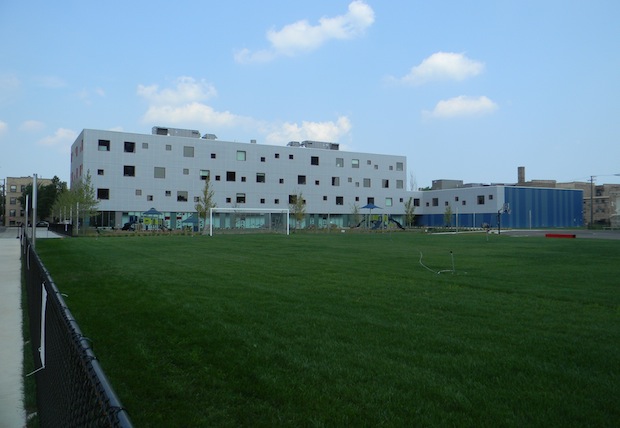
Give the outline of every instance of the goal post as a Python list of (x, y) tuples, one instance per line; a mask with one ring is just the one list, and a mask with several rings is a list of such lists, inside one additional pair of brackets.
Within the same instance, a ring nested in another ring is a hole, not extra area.
[(218, 231), (223, 232), (265, 232), (290, 234), (290, 209), (256, 208), (222, 208), (216, 207), (209, 210), (209, 235), (211, 236)]

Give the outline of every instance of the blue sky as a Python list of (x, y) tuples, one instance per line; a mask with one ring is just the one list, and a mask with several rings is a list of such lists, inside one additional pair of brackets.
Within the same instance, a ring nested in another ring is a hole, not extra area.
[(68, 182), (71, 144), (83, 128), (106, 129), (149, 134), (154, 125), (195, 129), (216, 135), (222, 140), (284, 145), (289, 141), (311, 139), (341, 143), (341, 150), (406, 155), (409, 175), (417, 187), (429, 186), (433, 179), (458, 179), (475, 183), (514, 183), (518, 166), (526, 166), (526, 179), (585, 180), (596, 174), (598, 183), (620, 183), (620, 158), (620, 6), (617, 0), (423, 1), (410, 0), (214, 1), (40, 1), (0, 0), (0, 177), (37, 174), (46, 178), (56, 175)]

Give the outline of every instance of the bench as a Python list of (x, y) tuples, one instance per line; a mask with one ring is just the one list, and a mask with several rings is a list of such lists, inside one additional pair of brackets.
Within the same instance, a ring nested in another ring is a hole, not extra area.
[(548, 233), (544, 235), (546, 236), (544, 237), (551, 238), (576, 238), (576, 236), (575, 234), (557, 233)]

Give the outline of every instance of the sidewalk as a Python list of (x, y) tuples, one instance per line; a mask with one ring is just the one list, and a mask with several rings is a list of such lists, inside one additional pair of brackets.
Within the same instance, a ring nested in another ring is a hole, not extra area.
[(23, 393), (23, 348), (21, 298), (21, 274), (20, 241), (17, 237), (18, 229), (0, 227), (0, 357), (0, 428), (15, 428), (24, 427), (26, 422)]

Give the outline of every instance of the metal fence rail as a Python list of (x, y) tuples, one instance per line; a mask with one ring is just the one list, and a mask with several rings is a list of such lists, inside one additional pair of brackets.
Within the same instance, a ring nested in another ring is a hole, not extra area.
[(30, 336), (34, 358), (39, 422), (41, 427), (132, 427), (129, 417), (109, 383), (87, 339), (83, 336), (79, 327), (65, 303), (63, 298), (27, 237), (22, 234), (22, 264), (24, 268), (28, 303), (28, 311), (30, 327)]

